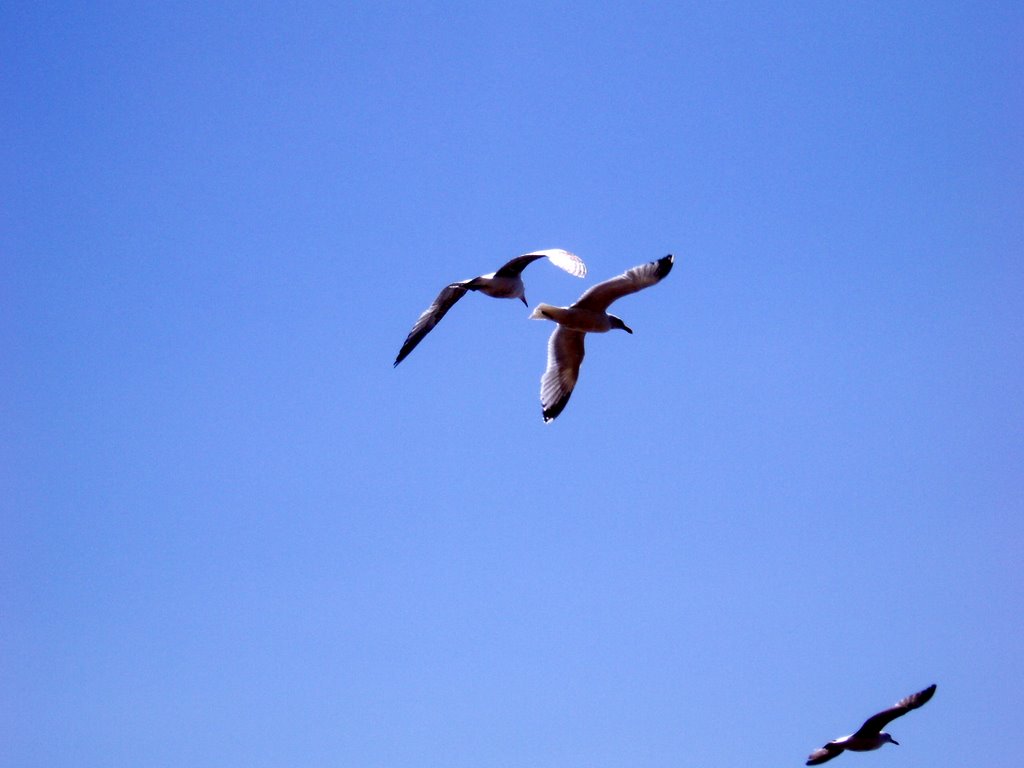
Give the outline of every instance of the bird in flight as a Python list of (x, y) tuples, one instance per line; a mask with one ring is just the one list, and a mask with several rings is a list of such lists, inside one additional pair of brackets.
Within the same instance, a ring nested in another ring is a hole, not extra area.
[(550, 422), (563, 411), (574, 389), (584, 355), (584, 338), (587, 333), (602, 333), (614, 329), (620, 329), (632, 334), (632, 330), (619, 317), (606, 313), (607, 308), (617, 299), (657, 284), (671, 271), (675, 257), (670, 254), (658, 260), (632, 268), (622, 274), (590, 287), (570, 307), (558, 307), (539, 303), (530, 316), (531, 319), (548, 319), (558, 324), (548, 341), (547, 367), (541, 379), (541, 401), (543, 422)]
[(931, 699), (937, 687), (933, 684), (927, 688), (900, 700), (893, 706), (868, 718), (856, 733), (831, 741), (809, 755), (806, 765), (819, 765), (837, 756), (846, 750), (855, 751), (868, 751), (875, 750), (887, 743), (899, 744), (890, 734), (882, 730), (888, 723), (912, 710), (920, 707)]
[(431, 305), (419, 316), (402, 346), (394, 362), (394, 367), (401, 363), (438, 323), (457, 301), (469, 291), (478, 291), (495, 298), (519, 299), (528, 306), (521, 274), (528, 264), (545, 257), (553, 264), (576, 277), (583, 278), (587, 271), (585, 264), (578, 256), (563, 249), (546, 249), (525, 254), (512, 259), (495, 272), (450, 284), (443, 289)]

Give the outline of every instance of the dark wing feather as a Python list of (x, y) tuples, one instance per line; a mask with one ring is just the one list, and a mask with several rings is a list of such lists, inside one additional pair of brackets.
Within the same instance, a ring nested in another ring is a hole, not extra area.
[(656, 284), (671, 271), (674, 261), (673, 255), (669, 254), (661, 259), (629, 269), (625, 273), (597, 284), (586, 290), (572, 306), (578, 308), (590, 309), (603, 312), (617, 299)]
[(912, 710), (920, 707), (931, 699), (936, 689), (936, 685), (934, 684), (927, 688), (902, 699), (892, 707), (876, 714), (869, 718), (854, 735), (859, 736), (872, 736), (878, 734), (888, 723)]
[(818, 765), (826, 762), (839, 755), (844, 751), (844, 747), (833, 742), (829, 742), (821, 748), (811, 753), (807, 760), (806, 765)]
[(528, 265), (540, 258), (547, 258), (552, 264), (577, 277), (584, 277), (587, 271), (585, 263), (576, 255), (563, 249), (547, 249), (529, 253), (516, 257), (504, 265), (495, 273), (495, 277), (518, 277)]
[(434, 301), (418, 318), (407, 337), (394, 363), (394, 367), (405, 359), (422, 340), (437, 324), (455, 303), (468, 292), (460, 283), (454, 283), (445, 287), (438, 295)]
[(544, 254), (528, 254), (516, 257), (508, 262), (495, 272), (495, 277), (514, 277), (519, 276), (528, 265), (537, 259), (544, 258)]
[(541, 380), (541, 399), (543, 420), (548, 422), (556, 418), (564, 409), (577, 382), (580, 365), (584, 356), (584, 332), (573, 330), (559, 325), (549, 338), (547, 366)]

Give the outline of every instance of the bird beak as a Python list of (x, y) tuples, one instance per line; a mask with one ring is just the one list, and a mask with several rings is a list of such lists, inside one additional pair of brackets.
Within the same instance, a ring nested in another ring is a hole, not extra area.
[(623, 330), (630, 334), (633, 334), (633, 330), (624, 324), (623, 325)]
[(899, 742), (893, 739), (891, 739), (891, 743), (898, 746), (899, 744)]
[(525, 296), (521, 296), (520, 298), (524, 305), (528, 307), (529, 306), (527, 300)]

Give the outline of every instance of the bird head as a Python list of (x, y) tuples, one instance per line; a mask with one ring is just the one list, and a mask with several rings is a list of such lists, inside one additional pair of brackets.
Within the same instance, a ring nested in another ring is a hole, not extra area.
[(883, 743), (887, 742), (898, 746), (900, 744), (888, 733), (883, 731), (878, 735), (883, 739)]
[(613, 315), (609, 315), (611, 327), (623, 330), (630, 334), (633, 333), (632, 329), (627, 326), (619, 317)]

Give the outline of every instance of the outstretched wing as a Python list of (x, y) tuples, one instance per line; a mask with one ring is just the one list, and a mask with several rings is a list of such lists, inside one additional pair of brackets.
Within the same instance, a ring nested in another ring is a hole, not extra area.
[(420, 342), (437, 324), (455, 303), (468, 292), (460, 283), (454, 283), (445, 287), (430, 306), (419, 316), (403, 344), (393, 365), (396, 366), (409, 355)]
[(811, 753), (808, 758), (806, 764), (809, 766), (822, 764), (841, 754), (844, 750), (843, 746), (834, 742), (829, 742), (821, 748)]
[(578, 378), (579, 370), (584, 354), (584, 332), (573, 330), (559, 325), (549, 338), (547, 367), (541, 379), (541, 394), (542, 414), (545, 422), (549, 422), (557, 417), (564, 409), (571, 395)]
[(931, 699), (936, 689), (936, 685), (934, 684), (927, 688), (902, 699), (892, 707), (876, 714), (869, 718), (854, 735), (859, 736), (872, 736), (878, 734), (888, 723), (912, 710), (920, 707)]
[(585, 276), (587, 272), (586, 266), (580, 257), (563, 249), (547, 249), (533, 252), (516, 257), (504, 265), (495, 273), (495, 277), (518, 277), (527, 266), (538, 259), (546, 257), (552, 264), (577, 277), (581, 278)]
[(586, 290), (571, 307), (604, 312), (617, 299), (656, 284), (671, 271), (674, 261), (674, 256), (670, 254), (658, 260), (632, 268), (620, 275), (597, 284)]

